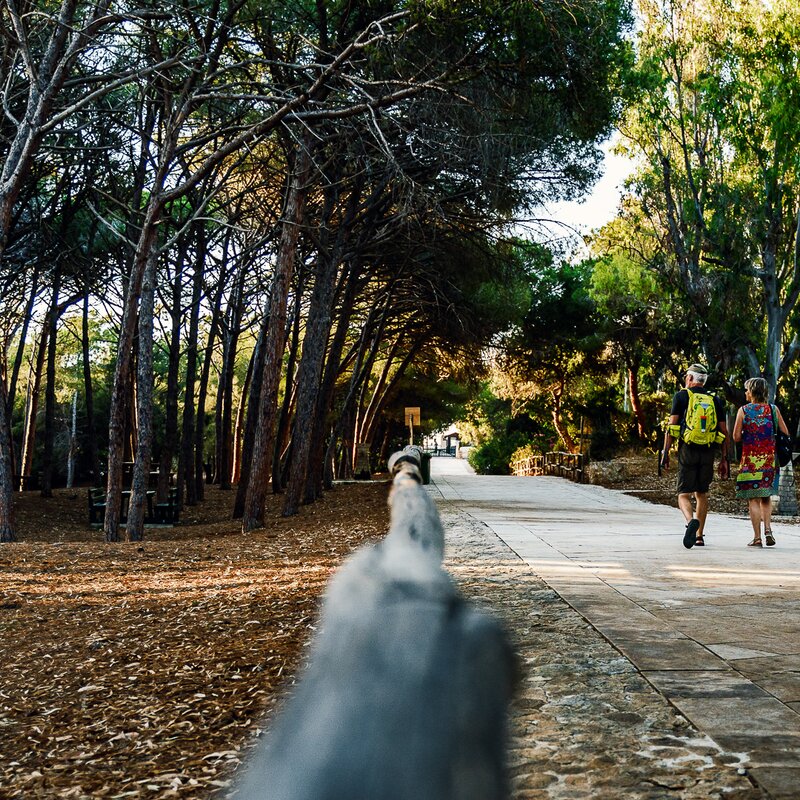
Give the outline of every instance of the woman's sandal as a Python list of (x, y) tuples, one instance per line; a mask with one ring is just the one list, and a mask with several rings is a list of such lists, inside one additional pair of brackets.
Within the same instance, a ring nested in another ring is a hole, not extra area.
[(775, 539), (773, 535), (771, 530), (765, 530), (765, 537), (766, 545), (770, 547), (776, 545)]
[(760, 537), (757, 537), (747, 544), (748, 547), (761, 547), (764, 545), (763, 544)]

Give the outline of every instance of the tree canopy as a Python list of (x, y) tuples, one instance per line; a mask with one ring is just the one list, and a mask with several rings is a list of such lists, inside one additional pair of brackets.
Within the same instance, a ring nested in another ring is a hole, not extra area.
[[(523, 313), (527, 277), (504, 251), (514, 220), (535, 215), (544, 201), (581, 194), (598, 172), (598, 143), (619, 114), (619, 87), (629, 56), (627, 6), (616, 0), (574, 0), (570, 3), (416, 2), (293, 2), (117, 5), (71, 0), (35, 10), (6, 0), (0, 6), (3, 118), (0, 124), (0, 259), (4, 402), (0, 402), (0, 539), (14, 539), (13, 490), (38, 481), (46, 494), (60, 474), (59, 437), (65, 426), (63, 370), (72, 368), (79, 384), (79, 475), (106, 488), (105, 538), (118, 539), (123, 482), (131, 484), (127, 537), (141, 537), (150, 462), (176, 474), (182, 502), (199, 502), (207, 472), (223, 486), (238, 484), (237, 510), (246, 531), (261, 524), (265, 487), (286, 492), (286, 514), (319, 495), (335, 474), (349, 474), (359, 443), (379, 452), (392, 427), (390, 411), (408, 371), (445, 377), (469, 364), (479, 373), (477, 354)], [(62, 333), (69, 324), (75, 337), (68, 347)]]

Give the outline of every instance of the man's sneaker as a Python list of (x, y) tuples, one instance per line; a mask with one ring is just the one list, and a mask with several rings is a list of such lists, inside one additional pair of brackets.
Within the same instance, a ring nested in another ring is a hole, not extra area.
[(683, 544), (685, 548), (690, 549), (696, 544), (696, 533), (700, 526), (700, 521), (692, 518), (686, 526), (685, 533), (683, 539)]

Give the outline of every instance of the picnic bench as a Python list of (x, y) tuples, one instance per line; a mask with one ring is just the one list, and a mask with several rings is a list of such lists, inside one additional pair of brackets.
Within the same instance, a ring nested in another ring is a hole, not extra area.
[(158, 524), (178, 524), (179, 520), (180, 508), (178, 501), (178, 492), (176, 486), (169, 489), (167, 498), (165, 502), (155, 503), (153, 509), (154, 522)]
[[(145, 524), (155, 524), (174, 525), (178, 523), (180, 508), (178, 502), (177, 488), (170, 488), (166, 501), (159, 503), (154, 502), (156, 494), (155, 490), (147, 490), (146, 497)], [(103, 525), (106, 511), (106, 489), (99, 487), (89, 487), (88, 495), (89, 524), (94, 526)], [(126, 523), (131, 495), (131, 490), (123, 490), (121, 494), (120, 523)]]
[(89, 520), (89, 524), (102, 524), (104, 520), (106, 508), (106, 494), (105, 489), (97, 487), (90, 487), (88, 490), (88, 498)]

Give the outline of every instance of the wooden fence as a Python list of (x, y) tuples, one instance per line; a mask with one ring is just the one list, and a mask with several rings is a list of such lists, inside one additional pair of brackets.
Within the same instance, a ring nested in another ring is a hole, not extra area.
[(567, 478), (581, 484), (584, 480), (584, 455), (580, 453), (571, 453), (560, 451), (553, 451), (543, 455), (533, 456), (516, 461), (511, 464), (513, 474), (517, 476), (527, 476), (550, 475)]

